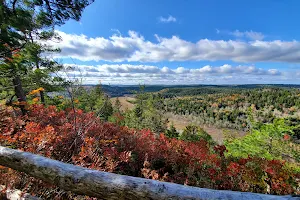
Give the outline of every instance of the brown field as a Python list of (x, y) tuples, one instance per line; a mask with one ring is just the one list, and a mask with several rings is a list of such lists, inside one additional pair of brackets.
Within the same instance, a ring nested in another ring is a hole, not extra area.
[[(191, 125), (189, 124), (198, 125), (203, 128), (206, 132), (212, 136), (212, 137), (217, 143), (222, 144), (225, 138), (226, 133), (227, 134), (236, 136), (238, 137), (243, 136), (247, 133), (240, 131), (229, 129), (225, 129), (217, 128), (212, 126), (200, 125), (198, 124), (188, 117), (184, 116), (174, 115), (170, 113), (168, 113), (164, 116), (169, 120), (168, 126), (169, 126), (173, 123), (174, 127), (180, 132), (182, 132), (186, 126)], [(131, 109), (135, 106), (127, 100), (132, 101), (136, 99), (132, 97), (118, 97), (120, 102), (121, 102), (121, 110), (124, 111), (127, 109)], [(115, 98), (111, 98), (112, 103), (115, 104), (116, 98), (115, 96)]]
[[(131, 103), (126, 100), (133, 101), (136, 99), (132, 97), (118, 97), (121, 104), (121, 110), (124, 111), (128, 109), (132, 109), (134, 106), (135, 105)], [(113, 97), (115, 98), (111, 98), (112, 104), (115, 105), (115, 100), (116, 102), (117, 97)]]
[(213, 140), (220, 144), (222, 144), (225, 138), (225, 135), (229, 135), (237, 137), (240, 137), (246, 135), (246, 132), (232, 129), (221, 128), (217, 128), (213, 126), (203, 125), (198, 124), (188, 117), (185, 116), (175, 115), (169, 113), (165, 114), (169, 121), (168, 127), (169, 126), (173, 123), (174, 127), (180, 132), (184, 130), (185, 127), (192, 124), (193, 125), (197, 125), (204, 129), (206, 132), (212, 136)]

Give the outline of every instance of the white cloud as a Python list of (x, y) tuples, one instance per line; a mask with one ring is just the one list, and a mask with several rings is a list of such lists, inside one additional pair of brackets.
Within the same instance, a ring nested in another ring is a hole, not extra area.
[(99, 70), (104, 72), (113, 73), (150, 73), (159, 73), (160, 71), (160, 69), (159, 68), (155, 66), (143, 65), (135, 65), (125, 64), (117, 65), (119, 64), (111, 65), (105, 64), (103, 65), (98, 65)]
[(209, 65), (193, 69), (189, 69), (184, 67), (180, 67), (173, 69), (171, 69), (165, 66), (161, 68), (156, 66), (150, 65), (113, 64), (106, 64), (94, 66), (65, 64), (65, 67), (71, 67), (74, 69), (67, 72), (69, 77), (76, 77), (84, 80), (85, 83), (97, 83), (100, 79), (103, 84), (109, 83), (114, 84), (137, 84), (139, 83), (154, 84), (221, 84), (250, 83), (257, 83), (257, 81), (270, 81), (267, 83), (285, 78), (285, 73), (279, 71), (275, 69), (264, 69), (253, 66), (232, 66), (227, 64), (215, 67)]
[(251, 30), (249, 31), (243, 31), (245, 32), (237, 30), (233, 31), (222, 30), (216, 29), (216, 33), (218, 34), (222, 34), (231, 35), (237, 38), (244, 38), (252, 40), (262, 40), (266, 37), (265, 36), (263, 33), (259, 32), (255, 32)]
[(105, 74), (103, 73), (109, 74), (113, 73), (124, 74), (179, 74), (208, 74), (212, 75), (237, 74), (265, 75), (281, 75), (281, 72), (276, 69), (267, 69), (258, 68), (254, 66), (232, 66), (228, 64), (225, 64), (221, 66), (215, 67), (208, 65), (199, 68), (195, 68), (189, 69), (190, 68), (179, 67), (175, 69), (171, 69), (165, 66), (161, 68), (151, 65), (143, 65), (121, 64), (106, 64), (94, 66), (83, 65), (67, 64), (63, 64), (67, 68), (71, 68), (70, 71), (75, 72), (87, 73), (91, 72), (97, 74)]
[(178, 20), (176, 18), (170, 15), (166, 18), (161, 16), (158, 18), (159, 22), (166, 23), (175, 22)]
[(263, 40), (265, 38), (264, 34), (260, 33), (260, 32), (248, 31), (242, 32), (238, 30), (233, 31), (235, 32), (230, 32), (230, 34), (236, 36), (234, 37), (247, 38), (253, 40)]
[(117, 29), (111, 29), (111, 31), (116, 33), (121, 36), (122, 35), (120, 31)]
[(53, 46), (61, 48), (61, 52), (55, 56), (59, 58), (74, 58), (83, 61), (98, 61), (103, 60), (113, 62), (131, 61), (144, 62), (177, 61), (203, 61), (230, 60), (238, 62), (281, 62), (300, 63), (300, 41), (283, 41), (279, 40), (269, 41), (262, 41), (258, 40), (246, 42), (230, 40), (226, 41), (222, 40), (216, 40), (202, 39), (196, 42), (192, 42), (182, 39), (177, 36), (173, 36), (170, 38), (166, 38), (155, 35), (157, 42), (152, 42), (146, 39), (141, 35), (133, 31), (128, 31), (128, 36), (114, 35), (108, 38), (98, 37), (92, 38), (82, 35), (69, 34), (58, 31), (63, 40), (60, 43), (50, 42)]

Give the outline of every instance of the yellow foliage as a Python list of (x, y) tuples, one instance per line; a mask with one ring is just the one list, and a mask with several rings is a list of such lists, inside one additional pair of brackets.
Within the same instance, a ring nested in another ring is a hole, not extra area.
[(29, 95), (33, 95), (38, 93), (45, 90), (43, 89), (45, 88), (40, 87), (40, 88), (33, 90), (30, 92), (29, 91)]
[(39, 100), (39, 98), (37, 97), (33, 99), (33, 102), (37, 103)]
[(15, 102), (12, 104), (17, 105), (27, 105), (27, 102), (26, 101), (22, 101), (20, 102)]

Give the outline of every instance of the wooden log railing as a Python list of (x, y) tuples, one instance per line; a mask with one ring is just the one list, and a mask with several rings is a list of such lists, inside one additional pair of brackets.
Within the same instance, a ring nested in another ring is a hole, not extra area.
[(24, 172), (31, 176), (60, 187), (62, 189), (78, 194), (86, 195), (103, 199), (119, 199), (176, 199), (200, 199), (198, 200), (214, 199), (243, 200), (241, 199), (255, 200), (259, 199), (274, 200), (284, 199), (299, 200), (300, 198), (289, 196), (279, 196), (253, 193), (217, 190), (208, 189), (186, 186), (178, 184), (163, 182), (147, 179), (121, 175), (89, 169), (61, 162), (30, 153), (12, 149), (0, 146), (0, 165), (8, 167), (18, 171)]

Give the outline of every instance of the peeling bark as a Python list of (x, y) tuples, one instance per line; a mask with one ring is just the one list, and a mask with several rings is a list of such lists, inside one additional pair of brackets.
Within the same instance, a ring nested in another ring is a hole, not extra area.
[(178, 184), (163, 182), (141, 178), (127, 176), (93, 170), (61, 162), (30, 153), (20, 151), (0, 146), (0, 165), (9, 167), (18, 171), (24, 172), (34, 177), (57, 186), (61, 188), (78, 194), (85, 195), (102, 199), (112, 200), (131, 199), (129, 200), (140, 199), (174, 199), (181, 200), (185, 199), (194, 200), (222, 199), (233, 200), (255, 200), (259, 199), (272, 200), (282, 199), (299, 200), (300, 197), (267, 195), (263, 194), (240, 192), (216, 190), (193, 187), (186, 186)]

